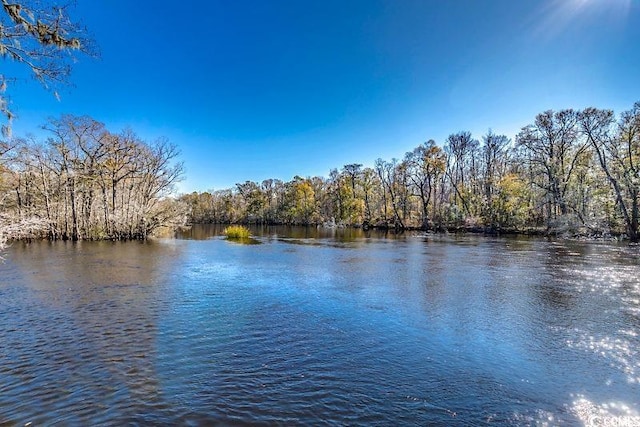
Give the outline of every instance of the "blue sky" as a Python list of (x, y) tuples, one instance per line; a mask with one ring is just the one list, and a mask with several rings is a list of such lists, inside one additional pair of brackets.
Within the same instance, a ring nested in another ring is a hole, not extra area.
[[(512, 137), (544, 110), (593, 106), (623, 111), (640, 98), (640, 0), (388, 0), (228, 0), (222, 1), (80, 0), (70, 13), (90, 30), (101, 52), (100, 60), (80, 57), (71, 77), (74, 87), (62, 91), (60, 101), (31, 80), (13, 82), (8, 91), (15, 111), (14, 134), (34, 133), (48, 117), (66, 113), (91, 116), (116, 131), (129, 126), (146, 140), (166, 136), (181, 149), (187, 176), (178, 189), (183, 192), (228, 188), (241, 181), (274, 178), (289, 180), (294, 176), (328, 175), (329, 169), (353, 162), (371, 166), (376, 158), (398, 158), (430, 138), (441, 144), (449, 134), (468, 129), (479, 139), (489, 128)], [(7, 75), (16, 67), (3, 62)]]

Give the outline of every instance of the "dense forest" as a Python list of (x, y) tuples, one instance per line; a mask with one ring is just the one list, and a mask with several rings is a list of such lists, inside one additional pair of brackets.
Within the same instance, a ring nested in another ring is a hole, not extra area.
[(490, 131), (478, 141), (468, 132), (451, 133), (442, 146), (431, 140), (406, 153), (402, 159), (377, 160), (371, 168), (355, 163), (331, 170), (329, 177), (296, 177), (287, 182), (272, 178), (259, 182), (247, 181), (229, 189), (183, 195), (180, 199), (189, 206), (189, 218), (192, 223), (314, 224), (427, 229), (473, 229), (493, 232), (514, 231), (532, 231), (551, 234), (600, 236), (619, 235), (638, 242), (638, 200), (640, 189), (640, 102), (616, 117), (612, 111), (598, 109), (547, 111), (537, 115), (533, 123), (523, 127), (514, 140)]

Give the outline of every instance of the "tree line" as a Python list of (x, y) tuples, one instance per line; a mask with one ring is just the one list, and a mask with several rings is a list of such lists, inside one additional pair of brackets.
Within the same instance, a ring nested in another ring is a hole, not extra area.
[[(105, 125), (89, 117), (65, 115), (57, 119), (51, 119), (44, 127), (50, 137), (43, 141), (33, 138), (16, 138), (2, 144), (0, 148), (0, 214), (5, 224), (13, 224), (13, 231), (5, 230), (9, 237), (24, 237), (24, 232), (51, 239), (77, 240), (90, 239), (144, 239), (152, 232), (160, 227), (185, 222), (185, 207), (169, 196), (174, 190), (174, 184), (183, 176), (183, 164), (176, 161), (178, 151), (176, 146), (163, 139), (147, 143), (130, 130), (114, 133), (106, 129)], [(25, 229), (25, 224), (30, 224), (30, 230)]]
[(287, 182), (276, 179), (238, 183), (234, 188), (182, 195), (181, 200), (189, 206), (189, 221), (197, 223), (326, 224), (428, 229), (475, 228), (496, 232), (533, 230), (542, 232), (598, 235), (623, 234), (635, 243), (640, 237), (638, 227), (640, 184), (640, 102), (618, 116), (611, 110), (597, 109), (546, 111), (537, 115), (532, 123), (522, 128), (514, 139), (489, 131), (478, 140), (468, 132), (451, 133), (442, 146), (431, 140), (419, 145), (400, 159), (378, 160), (370, 167), (353, 163), (330, 171), (329, 177), (296, 177)]

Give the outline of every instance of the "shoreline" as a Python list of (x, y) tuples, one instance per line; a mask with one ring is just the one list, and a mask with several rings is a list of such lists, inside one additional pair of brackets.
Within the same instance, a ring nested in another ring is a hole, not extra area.
[(234, 224), (259, 227), (302, 227), (328, 230), (335, 229), (359, 229), (365, 231), (384, 231), (399, 234), (406, 232), (423, 232), (427, 234), (445, 235), (450, 234), (467, 234), (498, 237), (515, 237), (519, 236), (549, 238), (562, 240), (627, 242), (631, 245), (636, 245), (623, 233), (594, 232), (590, 233), (571, 233), (559, 230), (549, 230), (542, 227), (531, 227), (523, 229), (470, 226), (429, 227), (407, 226), (403, 228), (388, 225), (357, 225), (335, 224), (331, 225), (323, 224), (297, 224), (241, 222), (230, 223), (226, 222), (199, 222), (185, 225), (179, 228), (185, 230), (198, 225), (215, 225), (224, 226)]

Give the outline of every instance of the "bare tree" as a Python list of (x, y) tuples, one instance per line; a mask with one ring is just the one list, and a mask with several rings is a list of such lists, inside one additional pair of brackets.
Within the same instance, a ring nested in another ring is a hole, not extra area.
[(565, 215), (569, 212), (568, 193), (570, 191), (571, 179), (582, 156), (588, 147), (588, 143), (579, 139), (578, 126), (578, 112), (569, 109), (557, 112), (547, 111), (538, 115), (534, 124), (524, 127), (517, 137), (518, 146), (522, 150), (524, 159), (528, 162), (534, 175), (533, 183), (542, 190), (547, 198), (547, 216), (549, 220), (560, 215)]
[[(407, 170), (406, 165), (399, 162), (395, 158), (388, 162), (378, 158), (375, 163), (376, 171), (382, 183), (385, 197), (391, 205), (394, 217), (394, 223), (396, 228), (405, 229), (404, 219), (406, 215), (406, 203), (408, 193), (405, 188), (402, 188), (407, 179)], [(387, 219), (386, 207), (385, 203), (385, 218)]]
[(457, 209), (459, 200), (463, 212), (468, 216), (472, 215), (470, 199), (473, 193), (473, 186), (477, 184), (476, 180), (477, 168), (476, 162), (479, 143), (476, 139), (473, 139), (470, 132), (460, 132), (450, 135), (447, 139), (444, 149), (447, 155), (447, 162), (446, 175), (453, 190), (452, 199), (453, 206)]
[(411, 152), (406, 153), (405, 158), (405, 162), (407, 166), (408, 177), (411, 183), (412, 191), (412, 195), (419, 198), (421, 209), (421, 223), (422, 227), (427, 227), (429, 220), (429, 206), (439, 178), (444, 172), (446, 163), (444, 151), (436, 145), (435, 141), (431, 140), (420, 145)]
[(481, 165), (484, 197), (483, 210), (484, 216), (492, 226), (494, 222), (492, 204), (495, 191), (498, 184), (507, 171), (508, 163), (510, 139), (504, 135), (498, 135), (489, 130), (487, 134), (482, 138), (483, 142), (481, 147), (482, 161)]
[(633, 242), (638, 242), (640, 238), (639, 224), (640, 210), (640, 103), (635, 103), (632, 109), (621, 114), (619, 122), (615, 126), (615, 117), (612, 111), (589, 108), (580, 113), (580, 120), (581, 128), (596, 154), (598, 161), (614, 192), (617, 205), (622, 215), (629, 238)]
[(368, 226), (373, 217), (373, 207), (372, 209), (373, 200), (380, 187), (380, 182), (375, 171), (371, 168), (365, 168), (362, 172), (362, 182), (361, 182), (364, 201), (364, 221)]
[[(4, 58), (25, 65), (33, 77), (49, 90), (53, 90), (56, 97), (58, 87), (66, 84), (71, 70), (71, 65), (74, 59), (73, 52), (78, 51), (90, 54), (93, 50), (90, 40), (85, 36), (85, 31), (80, 25), (69, 18), (68, 11), (69, 6), (28, 0), (18, 1), (1, 0), (2, 12), (0, 16), (0, 55)], [(9, 125), (13, 116), (7, 97), (3, 94), (7, 88), (7, 82), (12, 78), (0, 74), (0, 112), (6, 117), (8, 124), (2, 127), (5, 137), (11, 132)]]

